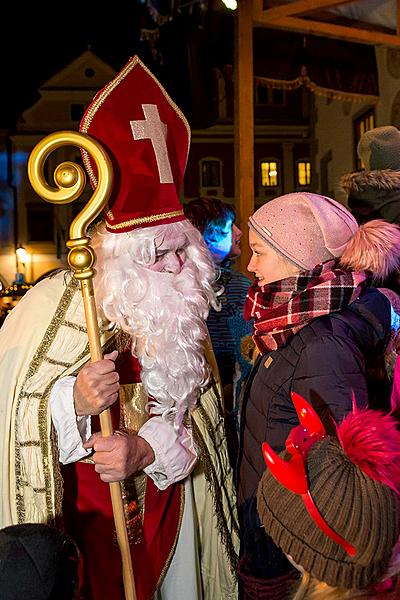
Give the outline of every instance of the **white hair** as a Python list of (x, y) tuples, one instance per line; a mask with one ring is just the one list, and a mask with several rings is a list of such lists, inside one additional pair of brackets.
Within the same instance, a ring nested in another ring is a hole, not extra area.
[[(137, 229), (131, 232), (114, 234), (106, 231), (104, 224), (98, 225), (93, 235), (93, 245), (97, 258), (97, 275), (94, 280), (98, 304), (107, 319), (132, 336), (132, 354), (138, 358), (142, 367), (141, 378), (146, 392), (150, 397), (149, 407), (150, 411), (172, 421), (178, 429), (186, 412), (194, 407), (201, 389), (205, 387), (209, 378), (209, 368), (204, 357), (204, 342), (208, 334), (206, 323), (210, 305), (219, 310), (215, 288), (216, 273), (210, 254), (200, 234), (188, 220), (166, 225)], [(156, 262), (156, 240), (186, 235), (186, 259), (179, 274), (156, 272), (148, 268)]]

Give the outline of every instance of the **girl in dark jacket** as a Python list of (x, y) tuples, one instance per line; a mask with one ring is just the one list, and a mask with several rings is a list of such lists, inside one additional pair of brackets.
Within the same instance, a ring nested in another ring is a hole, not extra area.
[(295, 576), (292, 566), (263, 530), (257, 512), (255, 499), (257, 487), (265, 468), (261, 451), (261, 443), (266, 439), (275, 452), (282, 452), (291, 428), (299, 423), (290, 395), (292, 391), (306, 398), (318, 413), (328, 433), (335, 433), (331, 417), (338, 423), (351, 409), (353, 394), (358, 407), (377, 406), (368, 376), (370, 366), (383, 356), (397, 322), (400, 298), (392, 292), (371, 287), (374, 279), (380, 279), (398, 267), (400, 260), (400, 228), (384, 221), (372, 221), (360, 227), (347, 209), (332, 199), (309, 193), (293, 193), (272, 200), (256, 211), (249, 221), (249, 241), (253, 254), (247, 269), (255, 274), (256, 280), (250, 289), (245, 307), (245, 317), (254, 319), (253, 339), (260, 354), (256, 361), (245, 391), (241, 411), (241, 426), (237, 481), (239, 509), (242, 529), (242, 545), (239, 571), (245, 599), (284, 598), (288, 582)]

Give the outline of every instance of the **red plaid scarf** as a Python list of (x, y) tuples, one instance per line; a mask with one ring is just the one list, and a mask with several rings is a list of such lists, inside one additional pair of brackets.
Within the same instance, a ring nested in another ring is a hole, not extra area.
[(248, 291), (244, 307), (244, 315), (247, 320), (254, 318), (253, 337), (255, 343), (262, 355), (285, 344), (288, 339), (313, 319), (341, 310), (357, 298), (362, 288), (368, 283), (369, 275), (364, 271), (356, 272), (339, 269), (337, 260), (330, 260), (313, 269), (261, 287), (255, 281)]

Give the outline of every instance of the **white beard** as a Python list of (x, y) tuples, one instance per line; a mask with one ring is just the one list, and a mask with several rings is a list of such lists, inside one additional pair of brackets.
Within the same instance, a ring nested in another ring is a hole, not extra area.
[(154, 400), (149, 403), (152, 413), (172, 417), (179, 428), (187, 408), (193, 409), (200, 391), (208, 382), (209, 368), (204, 357), (204, 341), (207, 335), (205, 323), (208, 313), (208, 302), (196, 278), (196, 268), (187, 261), (179, 275), (173, 275), (148, 271), (148, 288), (146, 296), (138, 306), (133, 309), (132, 318), (141, 324), (138, 334), (138, 343), (134, 344), (133, 352), (137, 355), (142, 367), (142, 381), (147, 392)]
[[(204, 342), (208, 333), (206, 323), (210, 303), (216, 306), (212, 285), (215, 275), (212, 263), (201, 241), (200, 250), (194, 246), (192, 259), (190, 250), (180, 274), (160, 273), (133, 262), (131, 256), (120, 248), (119, 256), (112, 255), (103, 265), (104, 257), (100, 263), (98, 276), (95, 280), (98, 303), (107, 319), (113, 323), (118, 323), (122, 329), (132, 337), (132, 354), (138, 358), (142, 368), (141, 377), (146, 393), (150, 396), (149, 407), (151, 413), (162, 415), (179, 429), (186, 412), (194, 407), (201, 390), (206, 386), (209, 376), (209, 368), (204, 356)], [(99, 255), (102, 251), (100, 247), (95, 251)]]

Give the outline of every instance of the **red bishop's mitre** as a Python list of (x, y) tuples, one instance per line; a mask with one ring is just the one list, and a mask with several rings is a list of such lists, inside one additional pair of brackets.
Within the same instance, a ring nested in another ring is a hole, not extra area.
[[(190, 128), (184, 116), (157, 80), (138, 57), (134, 56), (114, 79), (96, 95), (85, 113), (80, 125), (80, 131), (89, 134), (101, 143), (110, 156), (114, 172), (114, 186), (109, 202), (104, 211), (107, 230), (114, 233), (126, 232), (137, 228), (180, 221), (185, 218), (179, 198), (190, 144)], [(87, 152), (83, 151), (83, 160), (93, 188), (97, 185), (96, 165)]]

